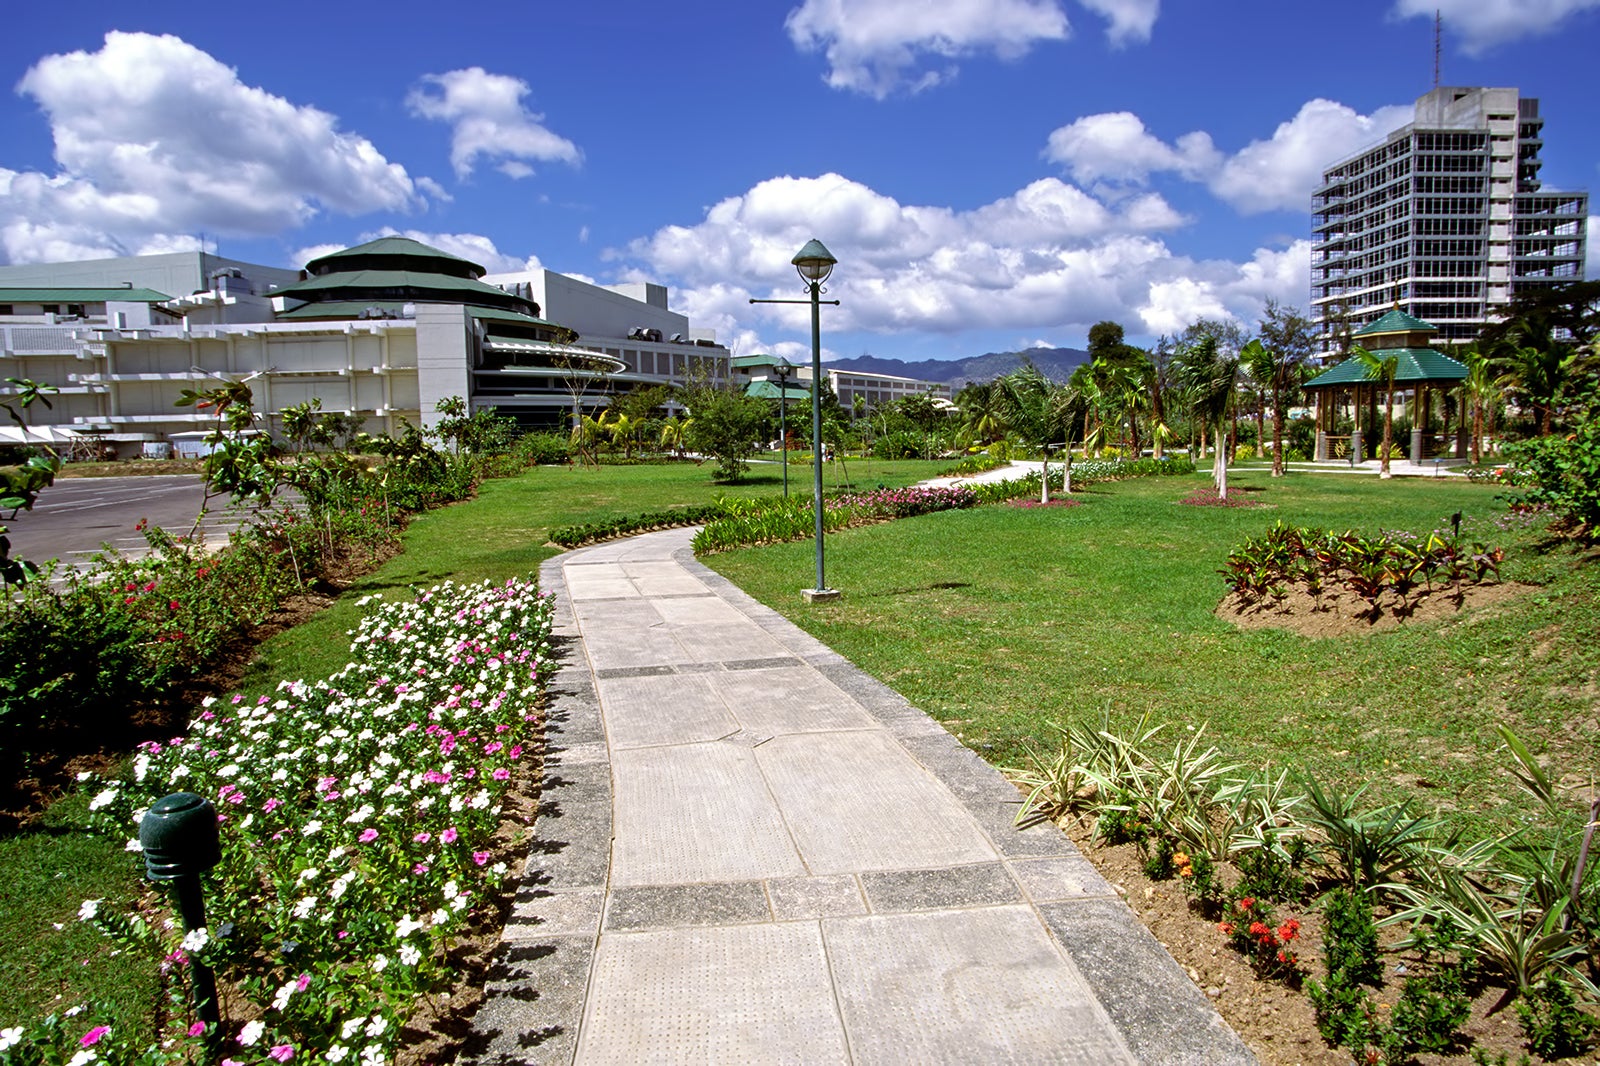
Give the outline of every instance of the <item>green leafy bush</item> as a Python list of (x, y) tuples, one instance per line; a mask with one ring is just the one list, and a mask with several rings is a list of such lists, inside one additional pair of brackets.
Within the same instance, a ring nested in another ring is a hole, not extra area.
[(1527, 482), (1527, 491), (1518, 502), (1548, 506), (1590, 540), (1600, 536), (1600, 400), (1592, 393), (1577, 415), (1573, 432), (1563, 436), (1549, 436), (1506, 446), (1506, 455), (1515, 466), (1517, 479)]
[(1516, 1009), (1529, 1048), (1546, 1059), (1569, 1057), (1585, 1051), (1593, 1042), (1600, 1023), (1580, 1009), (1567, 983), (1558, 979), (1549, 979), (1540, 983), (1517, 1000)]
[(571, 548), (594, 542), (653, 530), (701, 524), (726, 516), (728, 509), (724, 503), (715, 502), (710, 504), (696, 505), (621, 517), (610, 521), (561, 528), (552, 532), (551, 540), (562, 547)]

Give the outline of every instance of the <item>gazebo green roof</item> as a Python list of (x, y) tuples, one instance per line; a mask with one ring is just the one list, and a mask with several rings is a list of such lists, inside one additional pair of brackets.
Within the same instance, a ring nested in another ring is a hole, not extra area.
[(1353, 336), (1409, 332), (1423, 332), (1438, 333), (1438, 328), (1432, 324), (1417, 318), (1395, 308), (1371, 323), (1354, 331)]
[(753, 354), (753, 355), (733, 357), (730, 361), (730, 366), (735, 369), (745, 369), (775, 366), (786, 361), (780, 357), (769, 354)]
[[(1467, 367), (1455, 359), (1429, 348), (1376, 349), (1371, 353), (1380, 360), (1397, 357), (1394, 382), (1398, 386), (1412, 383), (1460, 381), (1469, 376)], [(1377, 382), (1379, 376), (1358, 358), (1349, 358), (1306, 383), (1305, 388), (1312, 389)], [(1392, 311), (1390, 315), (1402, 314)]]

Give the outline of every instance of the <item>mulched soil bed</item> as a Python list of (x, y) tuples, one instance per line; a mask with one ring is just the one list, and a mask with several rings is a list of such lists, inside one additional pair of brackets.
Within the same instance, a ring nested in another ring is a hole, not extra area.
[[(1091, 845), (1089, 827), (1071, 819), (1062, 827), (1242, 1038), (1265, 1066), (1351, 1066), (1353, 1056), (1345, 1049), (1328, 1047), (1315, 1027), (1315, 1012), (1306, 994), (1278, 980), (1258, 979), (1246, 958), (1232, 949), (1215, 921), (1191, 909), (1179, 880), (1155, 882), (1144, 875), (1144, 853), (1135, 844)], [(1494, 1063), (1503, 1051), (1514, 1064), (1525, 1051), (1522, 1031), (1515, 1010), (1501, 1004), (1505, 989), (1488, 985), (1475, 991), (1470, 1019), (1462, 1029), (1465, 1038), (1459, 1051), (1450, 1055), (1420, 1054), (1414, 1060), (1422, 1066), (1465, 1066), (1473, 1062), (1473, 1047), (1483, 1048)], [(1307, 977), (1323, 978), (1321, 914), (1315, 903), (1304, 905), (1275, 904), (1278, 920), (1294, 917), (1301, 921), (1298, 958)], [(1395, 965), (1406, 964), (1414, 973), (1419, 962), (1408, 954), (1385, 954), (1387, 986), (1373, 994), (1383, 1012), (1393, 1009), (1404, 977), (1395, 973)], [(1576, 1064), (1595, 1060), (1591, 1055), (1562, 1061)], [(1385, 930), (1386, 943), (1397, 940), (1398, 932)], [(1546, 1060), (1530, 1054), (1530, 1062), (1542, 1063)]]
[(1316, 597), (1298, 587), (1291, 587), (1281, 599), (1268, 598), (1252, 602), (1232, 593), (1218, 605), (1214, 614), (1242, 629), (1283, 628), (1307, 637), (1335, 637), (1387, 630), (1414, 623), (1431, 622), (1451, 618), (1467, 607), (1483, 608), (1526, 594), (1535, 588), (1511, 582), (1414, 589), (1404, 597), (1388, 591), (1374, 605), (1345, 587), (1329, 587)]

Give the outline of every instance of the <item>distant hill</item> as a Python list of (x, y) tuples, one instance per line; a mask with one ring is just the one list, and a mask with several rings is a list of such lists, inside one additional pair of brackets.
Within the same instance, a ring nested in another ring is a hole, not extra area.
[(953, 360), (925, 360), (913, 362), (869, 355), (831, 361), (827, 367), (946, 383), (955, 391), (968, 383), (988, 381), (1013, 371), (1030, 361), (1051, 380), (1066, 382), (1077, 367), (1089, 360), (1087, 351), (1073, 348), (1033, 348), (1018, 352), (1000, 352)]

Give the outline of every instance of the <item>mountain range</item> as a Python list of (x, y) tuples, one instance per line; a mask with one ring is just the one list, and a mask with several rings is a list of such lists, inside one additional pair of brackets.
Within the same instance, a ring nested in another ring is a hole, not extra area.
[(830, 361), (826, 367), (945, 383), (955, 391), (972, 382), (985, 382), (1014, 371), (1030, 361), (1051, 381), (1066, 382), (1077, 367), (1089, 361), (1089, 353), (1082, 349), (1037, 347), (1014, 352), (993, 352), (963, 359), (910, 361), (867, 355)]

